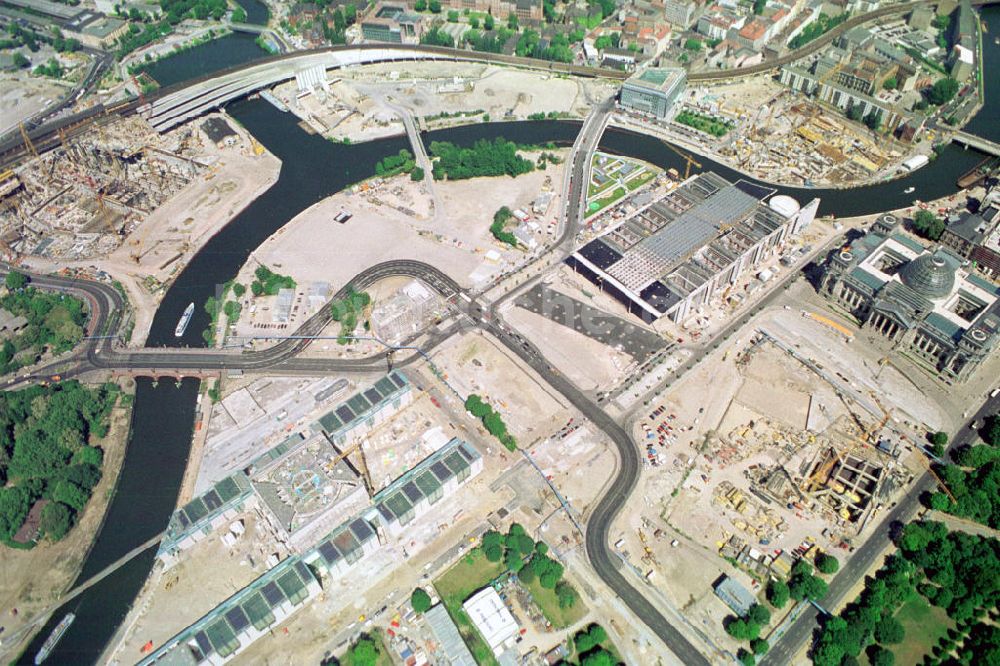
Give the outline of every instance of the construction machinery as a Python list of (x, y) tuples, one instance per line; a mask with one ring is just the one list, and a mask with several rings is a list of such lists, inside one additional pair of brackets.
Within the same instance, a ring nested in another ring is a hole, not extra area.
[(331, 469), (342, 461), (352, 462), (347, 458), (353, 453), (358, 452), (357, 460), (360, 462), (357, 467), (366, 489), (370, 496), (374, 496), (375, 492), (365, 457), (363, 446), (366, 440), (362, 439), (356, 443), (340, 452), (329, 464)]
[(666, 141), (660, 141), (671, 150), (680, 156), (686, 161), (686, 165), (684, 177), (686, 181), (690, 176), (691, 165), (702, 168), (702, 164), (698, 162), (688, 154)]
[(20, 133), (25, 146), (28, 151), (34, 158), (38, 158), (39, 154), (36, 148), (32, 142), (23, 122), (19, 122), (19, 127)]

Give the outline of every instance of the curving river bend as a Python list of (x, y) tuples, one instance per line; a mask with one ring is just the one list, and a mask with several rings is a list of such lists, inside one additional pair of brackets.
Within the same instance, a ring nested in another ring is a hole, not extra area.
[[(264, 101), (242, 101), (232, 104), (227, 110), (284, 164), (277, 182), (208, 241), (173, 283), (155, 316), (147, 342), (149, 346), (203, 346), (200, 334), (209, 318), (200, 305), (238, 271), (253, 250), (305, 208), (373, 173), (376, 161), (407, 146), (405, 136), (354, 145), (335, 144), (300, 130), (293, 115), (282, 113)], [(82, 582), (164, 529), (174, 508), (189, 453), (198, 388), (196, 379), (179, 383), (139, 380), (127, 456), (103, 525), (76, 581)], [(156, 552), (153, 546), (63, 608), (59, 609), (37, 634), (19, 661), (30, 664), (44, 640), (67, 611), (76, 612), (76, 619), (49, 658), (49, 664), (94, 664), (121, 624), (151, 570)], [(957, 178), (980, 160), (983, 156), (951, 145), (937, 160), (906, 178), (853, 189), (780, 188), (803, 203), (815, 196), (822, 198), (820, 213), (845, 217), (904, 207), (915, 199), (930, 200), (955, 193)], [(580, 124), (566, 121), (535, 121), (531, 122), (479, 124), (428, 133), (424, 141), (445, 140), (463, 144), (499, 136), (522, 143), (573, 143)], [(656, 139), (610, 128), (601, 140), (601, 149), (684, 171), (684, 161)], [(995, 141), (1000, 140), (1000, 106), (994, 97), (1000, 92), (1000, 76), (988, 80), (986, 105), (967, 129)], [(196, 302), (196, 313), (184, 337), (174, 338), (174, 326), (189, 302)], [(1000, 72), (1000, 46), (984, 38), (986, 71)], [(705, 168), (734, 181), (743, 176), (711, 159), (699, 158)], [(983, 17), (994, 30), (1000, 29), (1000, 6), (984, 8)], [(200, 71), (180, 72), (178, 80), (219, 68), (208, 66)], [(206, 53), (194, 49), (181, 55), (200, 54), (204, 66)], [(912, 185), (916, 191), (906, 195), (903, 190)], [(192, 61), (185, 57), (182, 65), (186, 70)], [(140, 655), (122, 655), (127, 662)]]

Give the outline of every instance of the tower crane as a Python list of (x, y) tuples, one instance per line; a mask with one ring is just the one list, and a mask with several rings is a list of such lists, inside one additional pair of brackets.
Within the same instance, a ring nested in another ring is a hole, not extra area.
[(23, 122), (19, 122), (19, 127), (20, 133), (26, 148), (34, 158), (38, 158), (39, 154), (36, 148), (32, 142)]
[(699, 168), (702, 168), (702, 164), (698, 162), (689, 155), (670, 143), (662, 140), (660, 141), (671, 150), (683, 158), (686, 162), (684, 180), (689, 179), (691, 167), (693, 165)]

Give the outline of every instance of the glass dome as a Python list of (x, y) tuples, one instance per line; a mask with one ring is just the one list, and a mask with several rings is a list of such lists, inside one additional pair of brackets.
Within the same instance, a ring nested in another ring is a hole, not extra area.
[(955, 270), (941, 257), (929, 254), (925, 254), (907, 263), (900, 271), (900, 278), (905, 284), (921, 295), (932, 300), (941, 298), (951, 293), (955, 283)]

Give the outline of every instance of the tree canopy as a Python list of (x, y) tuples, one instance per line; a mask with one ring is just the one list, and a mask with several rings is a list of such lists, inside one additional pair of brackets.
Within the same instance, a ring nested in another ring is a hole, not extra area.
[(110, 410), (116, 400), (118, 389), (113, 383), (90, 390), (74, 381), (45, 386), (34, 386), (27, 389), (0, 394), (0, 484), (7, 484), (0, 491), (0, 540), (8, 541), (22, 525), (32, 504), (41, 499), (50, 500), (42, 512), (41, 529), (52, 540), (65, 535), (77, 514), (83, 510), (101, 476), (100, 468), (103, 460), (101, 450), (88, 446), (91, 436), (103, 437), (107, 433)]
[(476, 141), (471, 148), (460, 147), (448, 142), (433, 141), (430, 145), (430, 153), (435, 159), (433, 168), (434, 178), (439, 180), (445, 178), (456, 180), (478, 177), (507, 175), (513, 177), (532, 171), (534, 167), (532, 162), (520, 156), (517, 152), (517, 145), (498, 136), (493, 142), (483, 139)]
[(431, 605), (431, 597), (422, 587), (416, 587), (411, 594), (411, 604), (415, 612), (419, 613), (423, 613), (430, 609)]

